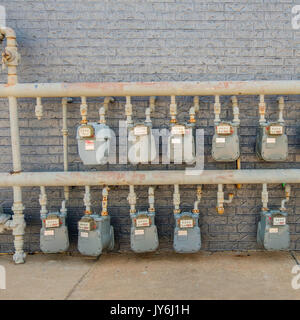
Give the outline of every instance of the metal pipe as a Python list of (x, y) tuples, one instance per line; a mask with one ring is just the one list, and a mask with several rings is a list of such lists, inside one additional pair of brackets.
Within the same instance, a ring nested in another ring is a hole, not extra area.
[[(68, 170), (68, 136), (67, 117), (67, 98), (63, 98), (62, 101), (62, 108), (63, 126), (62, 130), (63, 136), (63, 150), (64, 158), (63, 156), (64, 162), (64, 171), (67, 172)], [(69, 188), (70, 187), (66, 186), (64, 188), (64, 194), (65, 200), (69, 200)]]
[(38, 120), (40, 120), (43, 115), (43, 106), (41, 101), (41, 97), (37, 97), (36, 99), (35, 114)]
[(153, 187), (149, 187), (148, 192), (148, 198), (149, 206), (148, 211), (151, 212), (155, 212), (155, 208), (154, 205), (155, 201), (154, 194), (154, 189)]
[(174, 211), (173, 209), (174, 214), (176, 214), (180, 213), (180, 200), (179, 185), (177, 184), (175, 184), (174, 187), (173, 201), (174, 207)]
[(177, 122), (176, 118), (177, 114), (177, 108), (176, 99), (175, 95), (172, 95), (171, 97), (170, 110), (170, 114), (171, 118), (170, 122), (175, 124)]
[(279, 95), (300, 94), (300, 80), (285, 80), (281, 81), (242, 81), (186, 82), (120, 82), (86, 83), (34, 83), (11, 85), (4, 84), (0, 85), (0, 97), (6, 97), (11, 96), (28, 98), (41, 97), (76, 97), (87, 96), (91, 97), (108, 96), (178, 96), (189, 96), (242, 95)]
[(197, 96), (195, 96), (193, 102), (194, 100), (194, 103), (192, 107), (190, 108), (189, 113), (190, 118), (189, 121), (191, 123), (196, 123), (195, 114), (196, 116), (196, 114), (199, 110), (199, 97)]
[(101, 216), (107, 216), (108, 214), (107, 203), (108, 205), (108, 193), (109, 189), (108, 187), (104, 187), (102, 191), (102, 207)]
[(130, 214), (134, 214), (136, 211), (136, 203), (137, 199), (136, 194), (134, 190), (134, 185), (130, 185), (129, 188), (130, 191), (129, 192), (127, 199), (129, 203), (130, 207)]
[(88, 105), (87, 107), (86, 97), (84, 96), (82, 96), (81, 99), (80, 112), (82, 119), (80, 123), (82, 124), (86, 124), (88, 122), (87, 117)]
[(214, 123), (216, 125), (218, 125), (221, 120), (220, 119), (221, 108), (220, 99), (219, 95), (217, 95), (215, 96), (214, 111), (215, 116)]
[(236, 96), (234, 96), (231, 98), (232, 102), (233, 116), (234, 116), (233, 121), (236, 125), (239, 125), (240, 124), (239, 113), (238, 101)]
[(127, 125), (130, 126), (133, 124), (132, 117), (132, 109), (131, 98), (130, 96), (126, 96), (125, 113), (126, 117)]
[(132, 171), (115, 171), (83, 172), (23, 172), (18, 174), (0, 173), (0, 187), (4, 187), (13, 186), (18, 187), (22, 186), (27, 187), (44, 185), (45, 186), (83, 186), (87, 185), (91, 186), (102, 185), (170, 185), (179, 184), (183, 185), (202, 184), (233, 184), (242, 183), (246, 184), (279, 183), (300, 183), (300, 169), (245, 169), (241, 170), (205, 170), (198, 174), (191, 174), (183, 170), (166, 170)]
[(281, 97), (278, 100), (278, 105), (279, 111), (278, 122), (282, 124), (284, 123), (283, 115), (283, 111), (285, 106), (284, 99), (285, 98)]
[(41, 207), (40, 213), (41, 215), (41, 219), (45, 219), (48, 212), (47, 207), (47, 196), (46, 191), (44, 186), (41, 186), (40, 188), (39, 203)]
[(85, 192), (83, 202), (84, 200), (85, 210), (85, 214), (90, 215), (88, 214), (92, 214), (91, 207), (91, 198), (90, 187), (89, 185), (85, 185)]
[(202, 187), (200, 184), (197, 188), (197, 199), (194, 203), (194, 209), (192, 211), (193, 213), (197, 213), (198, 215), (199, 211), (199, 204), (201, 200), (202, 196)]
[(262, 210), (267, 211), (268, 209), (268, 196), (267, 183), (263, 183), (262, 188), (262, 195), (261, 193), (263, 206)]
[(259, 109), (259, 113), (260, 117), (259, 122), (261, 125), (266, 123), (265, 114), (266, 110), (266, 106), (264, 98), (264, 95), (261, 94), (260, 96)]
[(284, 198), (281, 202), (281, 206), (280, 210), (286, 210), (285, 204), (289, 201), (290, 197), (291, 188), (290, 185), (286, 184), (285, 187), (285, 200)]

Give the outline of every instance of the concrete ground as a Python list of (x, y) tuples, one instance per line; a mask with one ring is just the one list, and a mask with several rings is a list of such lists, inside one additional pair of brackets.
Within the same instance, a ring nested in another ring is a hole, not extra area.
[[(300, 299), (300, 289), (292, 289), (291, 282), (294, 276), (292, 269), (300, 259), (300, 253), (278, 252), (250, 252), (246, 253), (226, 252), (215, 253), (203, 252), (185, 255), (166, 252), (138, 255), (131, 253), (116, 253), (104, 254), (98, 259), (92, 259), (79, 256), (37, 254), (28, 256), (25, 265), (15, 265), (12, 261), (12, 255), (0, 255), (0, 264), (6, 268), (6, 290), (0, 290), (0, 299), (81, 299), (185, 299)], [(300, 277), (298, 282), (300, 288)]]

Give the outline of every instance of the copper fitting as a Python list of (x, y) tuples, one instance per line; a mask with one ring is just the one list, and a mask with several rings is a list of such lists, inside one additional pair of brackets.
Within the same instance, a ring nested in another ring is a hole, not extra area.
[(224, 207), (216, 207), (217, 213), (221, 215), (224, 214)]
[(87, 215), (91, 215), (93, 213), (91, 211), (87, 210), (86, 210), (83, 212)]
[(192, 213), (198, 214), (200, 211), (196, 209), (194, 209), (193, 208)]

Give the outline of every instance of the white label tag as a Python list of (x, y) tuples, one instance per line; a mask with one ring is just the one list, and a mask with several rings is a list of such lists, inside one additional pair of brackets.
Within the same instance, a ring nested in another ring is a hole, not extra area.
[(178, 236), (187, 236), (187, 230), (179, 230), (178, 232)]
[(231, 127), (228, 125), (220, 125), (222, 126), (217, 126), (217, 133), (220, 134), (231, 134)]
[(192, 228), (193, 226), (193, 220), (191, 219), (187, 219), (185, 220), (180, 220), (180, 228)]
[(173, 144), (180, 144), (181, 143), (181, 139), (174, 138), (171, 140)]
[(141, 230), (135, 230), (135, 235), (144, 235), (144, 230), (143, 229)]
[(283, 127), (281, 126), (270, 126), (270, 134), (273, 134), (278, 135), (283, 133)]
[(139, 227), (148, 227), (150, 224), (149, 218), (142, 218), (140, 219), (136, 219), (136, 226)]
[(85, 140), (85, 150), (89, 151), (94, 150), (95, 150), (95, 144), (93, 140)]
[(278, 233), (278, 228), (269, 228), (269, 233)]
[(226, 139), (224, 138), (216, 138), (216, 143), (225, 143)]
[(90, 231), (90, 225), (92, 225), (88, 222), (82, 222), (80, 221), (78, 225), (79, 229), (82, 230)]
[(86, 232), (80, 232), (80, 236), (86, 238), (90, 235)]
[(54, 230), (45, 230), (44, 233), (45, 236), (53, 236), (54, 234)]
[(171, 129), (172, 136), (173, 135), (184, 135), (185, 133), (185, 127), (180, 125), (175, 125), (177, 126), (173, 126)]
[(273, 144), (276, 143), (276, 138), (267, 138), (267, 143)]
[(148, 133), (148, 127), (144, 126), (138, 126), (134, 128), (134, 135), (138, 136), (143, 135), (147, 135)]
[(45, 222), (45, 227), (48, 228), (59, 227), (59, 220), (58, 218), (56, 219), (46, 219)]
[(273, 225), (285, 225), (286, 223), (286, 218), (284, 217), (274, 217), (273, 220)]

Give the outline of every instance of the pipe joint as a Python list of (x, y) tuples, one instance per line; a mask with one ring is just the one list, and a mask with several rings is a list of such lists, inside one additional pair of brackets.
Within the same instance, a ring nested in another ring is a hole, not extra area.
[(40, 120), (43, 115), (43, 106), (41, 100), (41, 98), (39, 97), (36, 99), (35, 114), (38, 120)]
[(170, 114), (171, 118), (170, 122), (173, 123), (177, 123), (176, 117), (177, 115), (177, 109), (176, 98), (173, 94), (171, 97), (170, 110)]

